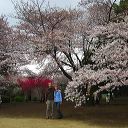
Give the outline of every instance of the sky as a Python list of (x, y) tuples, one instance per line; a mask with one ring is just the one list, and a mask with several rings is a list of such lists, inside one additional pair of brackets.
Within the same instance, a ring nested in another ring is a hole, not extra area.
[[(12, 18), (11, 17), (13, 13), (15, 13), (13, 5), (11, 1), (11, 0), (0, 0), (0, 15), (6, 15), (8, 17), (8, 21), (12, 24), (15, 24), (16, 20)], [(64, 8), (72, 7), (76, 7), (78, 2), (81, 0), (47, 0), (45, 1), (48, 2), (49, 1), (50, 5), (53, 6), (58, 6)], [(21, 1), (19, 0), (12, 0), (14, 1)], [(28, 0), (24, 0), (26, 1)]]

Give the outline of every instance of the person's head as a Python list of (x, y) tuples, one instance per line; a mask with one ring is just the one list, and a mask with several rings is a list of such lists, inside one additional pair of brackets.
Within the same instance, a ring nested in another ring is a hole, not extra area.
[(52, 88), (52, 83), (48, 83), (48, 87), (51, 88)]
[(59, 86), (57, 85), (54, 86), (56, 91), (57, 90), (59, 89)]

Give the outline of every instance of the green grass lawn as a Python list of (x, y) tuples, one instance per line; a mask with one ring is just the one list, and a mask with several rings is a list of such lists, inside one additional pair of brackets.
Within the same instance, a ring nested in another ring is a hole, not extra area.
[(127, 104), (123, 105), (116, 105), (118, 104), (112, 105), (103, 105), (91, 107), (88, 107), (74, 108), (73, 105), (65, 103), (62, 105), (63, 115), (64, 113), (64, 118), (60, 120), (59, 119), (49, 120), (45, 119), (45, 104), (37, 103), (21, 103), (17, 104), (3, 104), (1, 108), (0, 109), (0, 128), (128, 128), (128, 106)]

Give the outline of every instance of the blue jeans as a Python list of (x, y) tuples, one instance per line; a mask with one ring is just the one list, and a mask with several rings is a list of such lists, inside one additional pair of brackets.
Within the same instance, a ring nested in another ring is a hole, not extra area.
[(58, 113), (60, 113), (60, 102), (55, 102), (55, 106)]

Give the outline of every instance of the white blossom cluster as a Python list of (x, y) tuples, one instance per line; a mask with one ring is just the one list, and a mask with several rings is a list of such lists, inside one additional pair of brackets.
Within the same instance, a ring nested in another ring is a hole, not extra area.
[[(75, 81), (75, 80), (70, 82), (69, 83), (65, 91), (66, 96), (65, 97), (68, 102), (69, 100), (76, 103), (76, 106), (75, 107), (81, 106), (83, 102), (84, 104), (86, 100), (86, 98), (82, 91), (80, 87), (83, 87), (79, 84), (83, 82), (79, 81), (76, 80), (77, 81)], [(79, 87), (80, 89), (81, 90), (78, 89)]]

